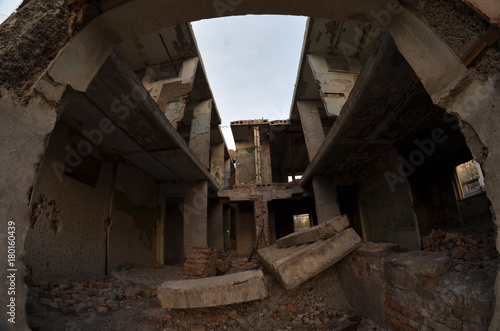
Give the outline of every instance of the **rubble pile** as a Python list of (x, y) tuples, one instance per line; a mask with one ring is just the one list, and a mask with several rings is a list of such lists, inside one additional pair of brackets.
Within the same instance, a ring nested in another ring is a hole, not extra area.
[[(88, 312), (95, 312), (101, 316), (106, 316), (110, 311), (114, 311), (127, 306), (127, 301), (149, 300), (152, 306), (160, 305), (156, 298), (157, 292), (157, 286), (150, 286), (136, 285), (113, 278), (108, 278), (100, 281), (94, 280), (87, 281), (83, 280), (77, 280), (73, 282), (67, 280), (63, 280), (51, 285), (44, 281), (40, 283), (39, 291), (37, 291), (38, 297), (42, 305), (47, 306), (50, 310), (59, 312), (63, 316), (71, 315), (75, 316), (79, 316)], [(28, 301), (27, 309), (29, 313), (31, 307)]]
[(218, 275), (235, 273), (244, 271), (262, 269), (263, 267), (256, 255), (249, 259), (249, 258), (245, 256), (238, 255), (236, 250), (228, 250), (226, 251), (218, 252), (217, 256), (216, 265)]
[(461, 259), (470, 262), (477, 262), (498, 259), (498, 253), (495, 247), (495, 232), (490, 230), (487, 234), (477, 235), (447, 232), (439, 229), (433, 229), (429, 235), (422, 237), (422, 249), (426, 251), (438, 252), (439, 251), (448, 251), (449, 255), (456, 259)]

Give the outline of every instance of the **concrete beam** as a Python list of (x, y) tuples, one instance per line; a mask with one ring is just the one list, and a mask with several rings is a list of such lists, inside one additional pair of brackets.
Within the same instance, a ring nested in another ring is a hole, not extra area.
[(248, 271), (221, 276), (190, 280), (170, 281), (164, 282), (158, 289), (158, 298), (161, 302), (162, 308), (181, 309), (211, 307), (227, 305), (267, 298), (270, 294), (261, 269), (255, 271)]
[(210, 146), (210, 137), (212, 105), (213, 103), (211, 99), (199, 104), (193, 111), (193, 118), (191, 128), (189, 146), (197, 156), (205, 167), (209, 170)]
[(349, 228), (341, 233), (326, 240), (320, 240), (314, 243), (286, 248), (279, 248), (275, 245), (259, 250), (258, 253), (260, 259), (268, 270), (272, 272), (284, 287), (288, 290), (295, 288), (307, 280), (311, 278), (333, 265), (361, 245), (362, 241), (353, 229)]
[(307, 150), (309, 158), (309, 161), (312, 161), (316, 153), (323, 142), (325, 138), (323, 127), (320, 116), (317, 107), (321, 105), (316, 102), (298, 101), (297, 105), (299, 112), (303, 130), (306, 143)]

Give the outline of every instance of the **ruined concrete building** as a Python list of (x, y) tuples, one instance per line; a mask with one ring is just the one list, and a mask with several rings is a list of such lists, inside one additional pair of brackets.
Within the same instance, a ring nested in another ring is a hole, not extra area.
[[(256, 256), (257, 251), (296, 231), (345, 214), (364, 244), (335, 265), (343, 291), (353, 308), (380, 324), (399, 330), (500, 330), (500, 293), (493, 288), (496, 272), (470, 283), (470, 276), (452, 278), (453, 257), (477, 264), (496, 263), (496, 253), (488, 249), (487, 244), (500, 245), (496, 217), (500, 212), (500, 116), (497, 109), (500, 102), (500, 3), (496, 1), (462, 0), (424, 0), (290, 1), (117, 0), (97, 1), (61, 0), (50, 1), (30, 0), (0, 26), (0, 229), (2, 293), (0, 302), (7, 310), (0, 322), (0, 329), (26, 330), (27, 279), (33, 285), (67, 279), (99, 278), (122, 266), (181, 265), (193, 248), (236, 249), (239, 255)], [(276, 121), (245, 119), (231, 123), (237, 151), (229, 151), (220, 130), (221, 120), (189, 22), (202, 19), (245, 14), (303, 15), (309, 18), (289, 119)]]

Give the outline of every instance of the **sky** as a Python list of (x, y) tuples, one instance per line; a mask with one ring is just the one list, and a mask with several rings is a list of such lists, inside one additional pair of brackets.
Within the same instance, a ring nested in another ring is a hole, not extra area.
[(283, 16), (260, 16), (248, 15), (204, 20), (192, 23), (198, 45), (208, 78), (222, 121), (223, 132), (229, 148), (234, 150), (234, 144), (229, 126), (230, 121), (256, 119), (267, 119), (271, 120), (288, 119), (289, 115), (302, 47), (307, 18), (303, 17)]
[[(302, 47), (307, 18), (294, 16), (247, 15), (204, 20), (192, 23), (198, 45), (208, 78), (222, 121), (222, 130), (229, 148), (236, 149), (229, 126), (231, 121), (257, 119), (275, 120), (280, 119), (288, 119), (289, 115)], [(13, 12), (22, 1), (18, 0), (0, 0), (0, 23)]]
[(0, 23), (4, 21), (11, 13), (15, 11), (15, 10), (22, 2), (22, 0), (0, 0)]

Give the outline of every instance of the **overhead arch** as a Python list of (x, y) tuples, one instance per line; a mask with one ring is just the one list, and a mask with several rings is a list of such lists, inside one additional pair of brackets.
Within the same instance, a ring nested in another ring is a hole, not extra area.
[(461, 61), (435, 33), (415, 15), (393, 0), (360, 0), (347, 2), (339, 0), (318, 0), (311, 2), (281, 0), (272, 2), (261, 0), (256, 1), (230, 0), (205, 1), (201, 0), (176, 0), (172, 1), (156, 0), (132, 0), (111, 9), (99, 16), (78, 33), (52, 63), (48, 73), (54, 81), (63, 85), (69, 85), (76, 90), (84, 91), (116, 44), (152, 31), (182, 23), (225, 16), (257, 14), (299, 15), (343, 21), (348, 19), (370, 21), (378, 28), (390, 31), (400, 51), (417, 74), (430, 95), (436, 103), (441, 99), (443, 94), (455, 85), (467, 70)]

